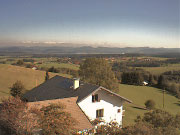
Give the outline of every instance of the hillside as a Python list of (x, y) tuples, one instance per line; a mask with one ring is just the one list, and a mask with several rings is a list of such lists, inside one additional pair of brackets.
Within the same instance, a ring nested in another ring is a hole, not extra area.
[[(45, 71), (32, 70), (32, 69), (16, 66), (9, 65), (5, 64), (0, 64), (0, 94), (0, 98), (4, 96), (6, 96), (5, 97), (9, 95), (9, 89), (17, 80), (21, 80), (23, 84), (24, 84), (26, 89), (29, 90), (36, 86), (37, 85), (42, 84), (40, 83), (44, 82), (45, 75)], [(58, 74), (53, 73), (49, 73), (50, 77), (57, 75)], [(70, 77), (69, 75), (59, 74), (60, 75), (68, 77)]]
[(151, 73), (151, 74), (158, 75), (159, 75), (165, 72), (169, 71), (173, 71), (173, 70), (177, 71), (180, 70), (180, 64), (170, 64), (166, 66), (156, 67), (139, 67), (142, 69)]
[[(158, 48), (140, 47), (128, 47), (124, 48), (112, 47), (92, 47), (87, 45), (79, 44), (67, 44), (69, 43), (61, 44), (57, 44), (57, 46), (43, 46), (42, 42), (41, 44), (35, 44), (38, 46), (30, 46), (26, 47), (26, 45), (18, 46), (14, 46), (0, 47), (0, 54), (7, 54), (11, 55), (16, 54), (16, 55), (23, 54), (62, 54), (113, 54), (130, 53), (149, 54), (160, 55), (167, 56), (167, 54), (171, 56), (173, 53), (173, 56), (179, 56), (179, 53), (180, 49), (178, 48)], [(80, 47), (77, 47), (78, 46)]]
[[(142, 115), (147, 111), (140, 108), (137, 108), (140, 107), (145, 107), (144, 102), (149, 99), (153, 99), (154, 100), (156, 104), (156, 108), (163, 109), (163, 94), (161, 90), (156, 88), (145, 86), (137, 86), (120, 84), (119, 87), (119, 94), (131, 100), (132, 100), (135, 105), (126, 103), (124, 106), (125, 110), (125, 116), (123, 121), (125, 125), (132, 124), (137, 115)], [(180, 100), (173, 96), (167, 93), (165, 93), (165, 107), (164, 109), (172, 114), (177, 114), (179, 111), (180, 113)], [(138, 107), (136, 107), (137, 105)]]
[[(138, 109), (136, 106), (144, 107), (144, 102), (149, 99), (153, 99), (156, 103), (156, 107), (162, 109), (163, 97), (162, 93), (160, 89), (150, 87), (142, 86), (138, 86), (126, 85), (120, 84), (119, 87), (119, 94), (131, 100), (132, 100), (135, 105), (126, 103), (124, 106), (125, 111), (126, 109), (124, 120), (123, 119), (124, 125), (132, 124), (137, 115), (143, 115), (143, 113), (148, 111), (142, 109)], [(16, 80), (21, 80), (24, 84), (27, 90), (29, 90), (36, 86), (36, 79), (37, 81), (37, 85), (42, 84), (40, 83), (44, 82), (45, 72), (43, 71), (34, 70), (26, 68), (15, 66), (3, 64), (0, 64), (0, 78), (1, 76), (0, 83), (0, 98), (1, 98), (5, 96), (6, 98), (9, 94), (9, 89)], [(180, 100), (171, 95), (167, 93), (165, 95), (165, 110), (173, 114), (175, 114), (179, 111), (180, 113)], [(57, 74), (51, 73), (50, 72), (50, 77), (57, 75)], [(72, 77), (64, 74), (58, 74), (61, 75), (67, 77)]]

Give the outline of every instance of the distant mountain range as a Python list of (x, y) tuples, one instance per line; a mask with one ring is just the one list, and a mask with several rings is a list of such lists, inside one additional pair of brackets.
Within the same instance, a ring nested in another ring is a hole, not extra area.
[(156, 54), (175, 53), (180, 53), (180, 48), (158, 48), (140, 47), (128, 47), (124, 48), (108, 47), (95, 47), (87, 46), (77, 47), (73, 47), (67, 46), (69, 47), (61, 46), (32, 46), (28, 47), (24, 46), (15, 46), (11, 47), (0, 47), (0, 54), (8, 54), (12, 53), (17, 54), (23, 53), (24, 54), (124, 54), (129, 53), (148, 54)]

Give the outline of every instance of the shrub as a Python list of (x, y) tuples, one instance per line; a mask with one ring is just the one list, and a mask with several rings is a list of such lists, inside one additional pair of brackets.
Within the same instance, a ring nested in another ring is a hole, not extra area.
[(155, 107), (155, 102), (152, 100), (147, 100), (145, 103), (146, 108), (149, 109), (154, 109)]
[(21, 97), (23, 92), (25, 89), (25, 88), (22, 82), (20, 81), (16, 81), (12, 86), (10, 89), (10, 94), (14, 97), (18, 96)]
[(33, 65), (31, 64), (26, 64), (26, 68), (33, 68)]
[(19, 65), (23, 65), (24, 64), (23, 60), (18, 60), (16, 64)]
[(31, 109), (28, 109), (27, 111), (27, 103), (22, 101), (19, 97), (13, 98), (15, 97), (10, 97), (7, 99), (3, 99), (2, 102), (0, 110), (0, 127), (3, 132), (8, 135), (31, 135), (32, 133), (35, 129), (39, 129), (39, 125), (37, 119), (34, 118), (36, 117), (32, 117), (30, 116), (35, 116), (31, 113)]

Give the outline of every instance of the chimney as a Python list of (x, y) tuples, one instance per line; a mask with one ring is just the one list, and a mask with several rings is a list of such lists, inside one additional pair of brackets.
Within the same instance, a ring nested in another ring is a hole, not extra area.
[(77, 78), (74, 78), (73, 81), (74, 81), (73, 84), (73, 88), (74, 90), (78, 88), (79, 86), (79, 80), (81, 79)]

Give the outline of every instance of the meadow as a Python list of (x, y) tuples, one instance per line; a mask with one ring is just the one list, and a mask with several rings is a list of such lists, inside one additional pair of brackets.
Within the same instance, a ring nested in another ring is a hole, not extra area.
[[(18, 80), (20, 80), (24, 85), (27, 90), (29, 90), (44, 82), (45, 78), (45, 71), (34, 70), (29, 68), (19, 67), (21, 66), (15, 66), (7, 64), (0, 64), (0, 98), (9, 96), (9, 91), (11, 86)], [(49, 73), (50, 77), (50, 78), (56, 75), (59, 75), (67, 77), (71, 77), (70, 75), (64, 74), (53, 73)]]
[(44, 67), (49, 68), (53, 66), (56, 68), (66, 68), (70, 69), (77, 70), (79, 69), (79, 65), (64, 63), (50, 62), (46, 62), (42, 64), (37, 64), (37, 65), (39, 68)]
[[(144, 105), (145, 101), (149, 99), (153, 99), (156, 103), (156, 107), (162, 109), (163, 109), (163, 99), (162, 90), (156, 88), (145, 86), (137, 86), (129, 85), (119, 84), (119, 90), (118, 94), (127, 98), (133, 101), (133, 104), (124, 103), (124, 107), (125, 111), (125, 116), (123, 119), (123, 125), (126, 125), (133, 124), (135, 119), (137, 115), (144, 115), (142, 114), (148, 111), (140, 108), (146, 107)], [(0, 78), (1, 76), (0, 83), (0, 98), (9, 96), (9, 89), (12, 85), (14, 83), (18, 80), (21, 80), (22, 82), (25, 86), (27, 90), (29, 90), (44, 82), (45, 76), (45, 71), (34, 70), (27, 68), (16, 66), (5, 64), (0, 64)], [(180, 112), (180, 100), (179, 100), (175, 97), (167, 93), (165, 93), (165, 110), (173, 114)], [(70, 75), (53, 73), (49, 73), (50, 77), (52, 77), (56, 75), (60, 75), (66, 77), (71, 77)]]
[(124, 106), (125, 112), (125, 116), (123, 120), (124, 123), (122, 124), (126, 125), (133, 124), (135, 119), (137, 115), (139, 115), (143, 116), (144, 113), (149, 111), (142, 109), (146, 106), (144, 104), (147, 100), (151, 99), (154, 100), (156, 104), (156, 108), (164, 110), (170, 112), (170, 113), (176, 115), (174, 114), (180, 113), (180, 100), (172, 95), (168, 93), (165, 93), (164, 96), (164, 109), (163, 106), (163, 93), (161, 89), (145, 86), (140, 86), (128, 85), (120, 84), (119, 86), (119, 90), (118, 94), (127, 98), (134, 102), (132, 103), (134, 104), (125, 103)]
[(141, 69), (144, 69), (146, 71), (150, 72), (150, 73), (155, 75), (159, 75), (167, 71), (177, 70), (175, 71), (180, 70), (180, 64), (168, 64), (167, 66), (157, 67), (141, 67)]

